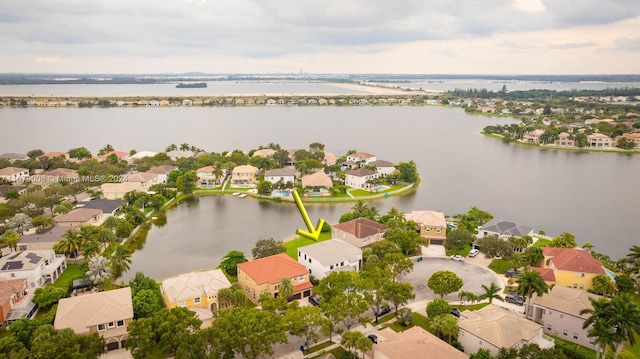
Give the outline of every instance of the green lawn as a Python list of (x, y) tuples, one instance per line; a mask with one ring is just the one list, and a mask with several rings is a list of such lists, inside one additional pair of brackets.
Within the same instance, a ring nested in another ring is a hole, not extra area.
[[(290, 241), (283, 243), (286, 249), (286, 253), (291, 257), (296, 260), (298, 259), (298, 253), (297, 248), (315, 243), (316, 241), (310, 239), (305, 237), (298, 237)], [(331, 237), (331, 232), (322, 232), (319, 237), (318, 242), (330, 239)]]
[(346, 351), (345, 349), (340, 346), (337, 347), (326, 352), (322, 351), (321, 352), (320, 354), (313, 357), (311, 358), (316, 358), (324, 356), (330, 353), (336, 358), (340, 358)]
[(76, 279), (83, 278), (85, 277), (85, 275), (81, 268), (80, 264), (67, 264), (67, 268), (60, 276), (52, 285), (67, 290), (69, 289), (72, 281)]
[(451, 305), (451, 307), (459, 309), (461, 311), (468, 310), (473, 311), (478, 310), (490, 304), (487, 302), (483, 303), (481, 303), (470, 305)]
[(325, 348), (334, 344), (334, 343), (330, 341), (326, 341), (316, 345), (309, 348), (305, 352), (305, 354), (310, 354), (321, 350)]
[(413, 312), (413, 325), (409, 326), (403, 326), (398, 322), (392, 323), (389, 327), (393, 330), (397, 332), (401, 332), (410, 328), (414, 326), (418, 326), (430, 332), (431, 332), (430, 327), (429, 329), (430, 323), (430, 319), (420, 314)]
[(514, 262), (503, 259), (495, 259), (489, 264), (488, 268), (492, 269), (495, 272), (499, 274), (504, 274), (507, 269), (512, 269), (514, 268), (513, 263)]

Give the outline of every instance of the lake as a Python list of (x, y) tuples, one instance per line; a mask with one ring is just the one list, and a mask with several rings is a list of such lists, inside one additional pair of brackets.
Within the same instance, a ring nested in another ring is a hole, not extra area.
[[(273, 142), (288, 148), (305, 148), (312, 142), (324, 143), (327, 151), (340, 155), (351, 149), (377, 154), (377, 158), (393, 162), (415, 160), (423, 181), (413, 194), (371, 202), (382, 214), (394, 206), (405, 212), (430, 209), (452, 214), (463, 213), (476, 206), (493, 214), (495, 218), (523, 223), (554, 237), (565, 230), (575, 234), (580, 245), (587, 241), (594, 243), (596, 251), (618, 258), (627, 254), (629, 248), (639, 242), (635, 223), (640, 216), (640, 156), (612, 153), (588, 153), (538, 149), (505, 144), (478, 133), (486, 125), (516, 121), (508, 118), (469, 116), (460, 109), (430, 106), (420, 107), (288, 107), (138, 108), (78, 109), (54, 108), (0, 109), (4, 135), (0, 147), (0, 152), (25, 152), (36, 147), (48, 151), (63, 151), (83, 145), (94, 153), (109, 142), (118, 150), (143, 150), (162, 151), (168, 144), (185, 142), (215, 152), (235, 149), (248, 150)], [(203, 198), (167, 212), (168, 223), (164, 227), (151, 229), (145, 247), (134, 254), (130, 277), (138, 270), (158, 280), (187, 271), (217, 266), (222, 256), (232, 249), (241, 249), (249, 256), (254, 243), (261, 238), (283, 239), (293, 235), (304, 223), (294, 204), (259, 201), (251, 198), (241, 199), (228, 195)], [(350, 210), (352, 204), (335, 205), (308, 205), (308, 211), (314, 223), (319, 217), (335, 224), (341, 214)]]

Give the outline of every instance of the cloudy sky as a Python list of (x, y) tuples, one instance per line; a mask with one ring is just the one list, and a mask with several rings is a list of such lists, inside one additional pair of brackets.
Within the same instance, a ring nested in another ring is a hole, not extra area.
[(321, 1), (289, 0), (5, 0), (0, 2), (0, 72), (103, 73), (177, 73), (193, 71), (213, 73), (373, 73), (480, 74), (611, 74), (640, 73), (640, 0), (327, 0)]

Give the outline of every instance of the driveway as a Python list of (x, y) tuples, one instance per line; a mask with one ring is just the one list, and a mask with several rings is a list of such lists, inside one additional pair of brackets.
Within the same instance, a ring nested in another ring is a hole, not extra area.
[[(463, 286), (461, 290), (468, 291), (480, 296), (484, 291), (481, 286), (484, 285), (488, 286), (493, 282), (503, 288), (505, 284), (496, 273), (489, 269), (466, 261), (462, 262), (454, 261), (447, 257), (442, 258), (428, 257), (423, 257), (422, 261), (418, 262), (414, 259), (414, 268), (412, 272), (398, 278), (401, 282), (409, 282), (413, 285), (415, 297), (415, 302), (424, 301), (428, 301), (439, 298), (427, 285), (428, 280), (435, 271), (446, 270), (454, 272), (463, 280)], [(458, 292), (456, 292), (444, 297), (444, 299), (451, 302), (455, 302), (459, 301)]]

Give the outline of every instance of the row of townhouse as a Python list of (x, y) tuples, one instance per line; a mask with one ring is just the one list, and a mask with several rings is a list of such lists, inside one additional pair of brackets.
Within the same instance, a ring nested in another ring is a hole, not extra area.
[[(595, 133), (587, 135), (587, 147), (594, 148), (610, 148), (614, 147), (619, 139), (624, 138), (634, 143), (636, 148), (640, 148), (640, 133), (626, 133), (615, 138), (615, 139), (600, 133)], [(558, 139), (553, 142), (553, 145), (571, 147), (576, 147), (577, 143), (573, 135), (566, 132), (563, 132), (558, 135)], [(541, 129), (537, 129), (523, 134), (523, 141), (530, 143), (541, 143), (541, 136), (545, 131)]]

